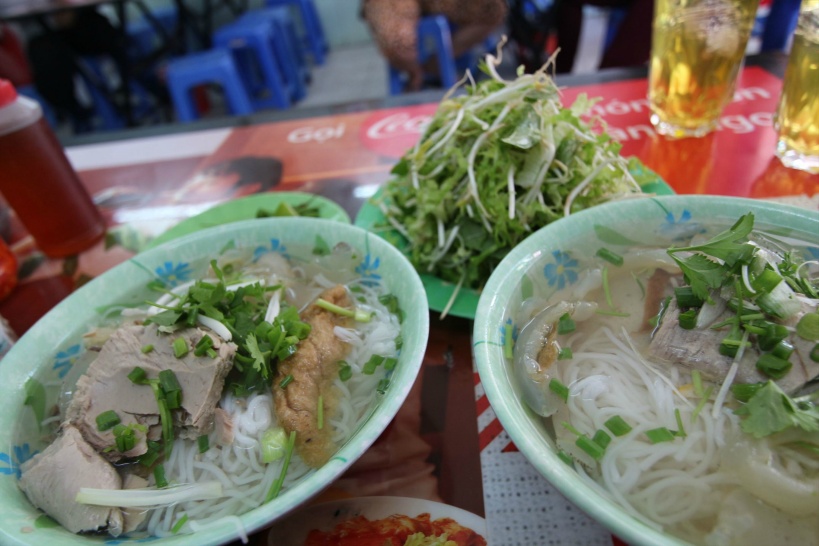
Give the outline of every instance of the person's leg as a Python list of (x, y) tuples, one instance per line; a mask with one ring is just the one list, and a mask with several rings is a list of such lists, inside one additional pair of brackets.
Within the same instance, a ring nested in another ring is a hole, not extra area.
[(421, 3), (424, 14), (440, 14), (445, 16), (455, 27), (452, 39), (453, 54), (456, 58), (469, 51), (486, 39), (491, 33), (505, 22), (507, 7), (505, 0), (425, 0)]
[(393, 67), (410, 75), (406, 90), (415, 91), (420, 89), (423, 81), (423, 72), (418, 62), (417, 27), (421, 12), (418, 0), (366, 0), (363, 5), (363, 16), (369, 25), (375, 41), (382, 54)]

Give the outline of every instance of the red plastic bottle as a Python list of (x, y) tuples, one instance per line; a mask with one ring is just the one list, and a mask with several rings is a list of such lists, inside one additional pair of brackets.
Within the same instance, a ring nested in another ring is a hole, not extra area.
[(99, 241), (105, 233), (105, 222), (66, 157), (62, 147), (43, 117), (41, 108), (37, 102), (18, 95), (10, 82), (0, 79), (0, 191), (34, 239), (42, 252), (51, 257), (58, 258), (77, 254)]

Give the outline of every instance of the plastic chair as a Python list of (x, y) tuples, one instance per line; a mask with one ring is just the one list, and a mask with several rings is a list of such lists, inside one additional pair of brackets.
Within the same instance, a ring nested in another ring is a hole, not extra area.
[[(450, 28), (446, 18), (440, 15), (421, 18), (418, 25), (418, 59), (421, 64), (434, 55), (437, 59), (441, 84), (445, 89), (457, 84), (457, 70), (452, 48)], [(389, 87), (391, 95), (397, 95), (402, 93), (404, 85), (403, 73), (390, 65), (389, 70)]]
[(303, 93), (303, 88), (298, 90), (299, 79), (293, 77), (295, 70), (293, 62), (281, 47), (283, 38), (280, 33), (274, 31), (274, 27), (270, 21), (256, 18), (249, 18), (226, 25), (215, 32), (213, 36), (214, 46), (224, 48), (233, 54), (240, 76), (251, 96), (251, 100), (256, 108), (287, 108), (291, 106), (291, 101)]
[(167, 66), (167, 81), (169, 90), (179, 121), (186, 122), (194, 121), (200, 117), (191, 94), (192, 89), (204, 84), (219, 84), (223, 89), (229, 111), (234, 115), (248, 115), (254, 111), (254, 107), (243, 84), (231, 52), (225, 49), (214, 49), (207, 51), (188, 55), (171, 61)]
[(313, 0), (266, 0), (266, 6), (271, 7), (292, 7), (299, 14), (303, 32), (301, 40), (303, 47), (307, 48), (311, 53), (314, 63), (318, 65), (323, 65), (328, 48), (322, 24)]
[(761, 49), (762, 52), (771, 51), (783, 51), (787, 48), (790, 38), (794, 31), (797, 23), (800, 5), (800, 0), (774, 0), (772, 4), (766, 20), (762, 36)]
[(260, 20), (267, 21), (272, 25), (272, 44), (276, 55), (279, 60), (286, 80), (293, 88), (293, 95), (292, 100), (297, 101), (306, 96), (306, 86), (310, 80), (310, 68), (304, 50), (301, 46), (296, 27), (288, 9), (283, 7), (263, 8), (248, 11), (237, 20), (236, 24), (246, 24), (247, 22)]

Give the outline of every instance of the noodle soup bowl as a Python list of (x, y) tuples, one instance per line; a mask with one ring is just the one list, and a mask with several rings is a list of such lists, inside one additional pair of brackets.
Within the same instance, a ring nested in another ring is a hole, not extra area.
[[(696, 234), (715, 234), (731, 227), (740, 216), (752, 211), (756, 227), (776, 237), (801, 241), (801, 250), (814, 259), (819, 256), (819, 213), (793, 206), (740, 198), (709, 196), (663, 196), (604, 204), (572, 215), (539, 230), (513, 249), (492, 274), (480, 297), (473, 334), (474, 352), (480, 379), (493, 411), (509, 436), (499, 436), (485, 449), (498, 451), (498, 456), (512, 458), (523, 455), (548, 482), (543, 484), (544, 491), (551, 485), (575, 505), (629, 544), (662, 545), (687, 544), (658, 526), (647, 523), (613, 500), (613, 495), (603, 492), (603, 488), (583, 478), (572, 464), (565, 463), (555, 438), (555, 428), (562, 425), (536, 414), (524, 400), (526, 387), (514, 371), (514, 356), (506, 337), (519, 342), (518, 336), (537, 310), (549, 305), (570, 286), (583, 282), (583, 270), (602, 261), (594, 256), (601, 247), (623, 256), (630, 246), (664, 248), (674, 245), (680, 246)], [(500, 453), (511, 438), (520, 453)]]
[[(0, 362), (0, 545), (39, 545), (142, 544), (204, 545), (225, 544), (267, 526), (322, 491), (367, 450), (390, 423), (407, 396), (418, 374), (427, 343), (429, 318), (423, 286), (413, 267), (394, 246), (358, 227), (329, 220), (309, 218), (268, 218), (234, 223), (208, 229), (173, 240), (138, 255), (95, 278), (60, 303), (28, 331)], [(339, 244), (346, 248), (359, 276), (383, 284), (385, 290), (397, 296), (404, 316), (399, 328), (403, 343), (383, 394), (378, 395), (352, 433), (326, 464), (298, 478), (275, 498), (228, 521), (223, 520), (193, 532), (188, 528), (165, 538), (149, 536), (119, 538), (72, 534), (33, 506), (18, 487), (21, 465), (46, 447), (40, 418), (56, 407), (63, 384), (71, 381), (74, 365), (81, 361), (84, 352), (83, 335), (114, 309), (138, 305), (157, 296), (147, 288), (148, 283), (160, 279), (171, 284), (201, 277), (210, 261), (227, 248), (248, 248), (258, 253), (275, 252), (297, 255), (298, 250), (334, 249)]]

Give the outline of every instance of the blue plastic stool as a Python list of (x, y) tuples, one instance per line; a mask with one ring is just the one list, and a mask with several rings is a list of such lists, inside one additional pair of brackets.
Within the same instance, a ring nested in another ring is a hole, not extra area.
[(208, 51), (191, 54), (171, 61), (167, 66), (167, 84), (179, 121), (188, 122), (198, 119), (199, 115), (190, 92), (195, 87), (203, 84), (214, 83), (221, 84), (229, 110), (233, 115), (248, 115), (254, 111), (253, 105), (243, 84), (231, 52), (225, 49), (213, 49)]
[(762, 36), (761, 51), (785, 51), (790, 37), (796, 28), (800, 6), (800, 0), (773, 0), (770, 11), (766, 20)]
[[(441, 81), (441, 85), (445, 88), (449, 88), (457, 83), (457, 71), (452, 48), (450, 28), (445, 17), (438, 15), (421, 18), (418, 25), (418, 61), (422, 64), (434, 54), (437, 59)], [(402, 93), (404, 84), (402, 72), (391, 66), (389, 66), (389, 86), (391, 95), (398, 95)], [(431, 43), (432, 47), (428, 47)]]
[(276, 33), (271, 22), (261, 19), (246, 19), (223, 26), (213, 34), (213, 44), (217, 47), (222, 47), (233, 54), (238, 70), (246, 89), (250, 92), (253, 105), (258, 109), (271, 107), (284, 109), (291, 107), (292, 97), (299, 95), (295, 87), (299, 80), (293, 81), (287, 77), (288, 71), (285, 67), (290, 66), (290, 74), (294, 71), (292, 63), (273, 42), (281, 44), (282, 37), (274, 38)]
[(301, 45), (295, 23), (290, 15), (290, 10), (284, 7), (254, 9), (247, 12), (238, 19), (239, 23), (261, 19), (268, 21), (273, 25), (273, 45), (277, 53), (277, 57), (281, 59), (282, 68), (287, 79), (295, 82), (295, 94), (294, 101), (303, 98), (306, 94), (305, 86), (310, 82), (310, 68), (304, 50)]
[[(133, 56), (138, 57), (146, 56), (152, 53), (156, 47), (159, 41), (157, 30), (147, 16), (143, 16), (135, 20), (128, 22), (126, 32), (129, 39), (129, 51)], [(178, 12), (175, 6), (169, 6), (165, 7), (158, 7), (150, 9), (151, 15), (164, 31), (170, 34), (174, 32), (178, 21)]]
[(266, 0), (267, 7), (279, 7), (283, 6), (292, 7), (299, 13), (301, 22), (304, 32), (302, 39), (303, 47), (307, 48), (311, 53), (314, 62), (318, 65), (323, 65), (328, 48), (322, 24), (313, 0)]

